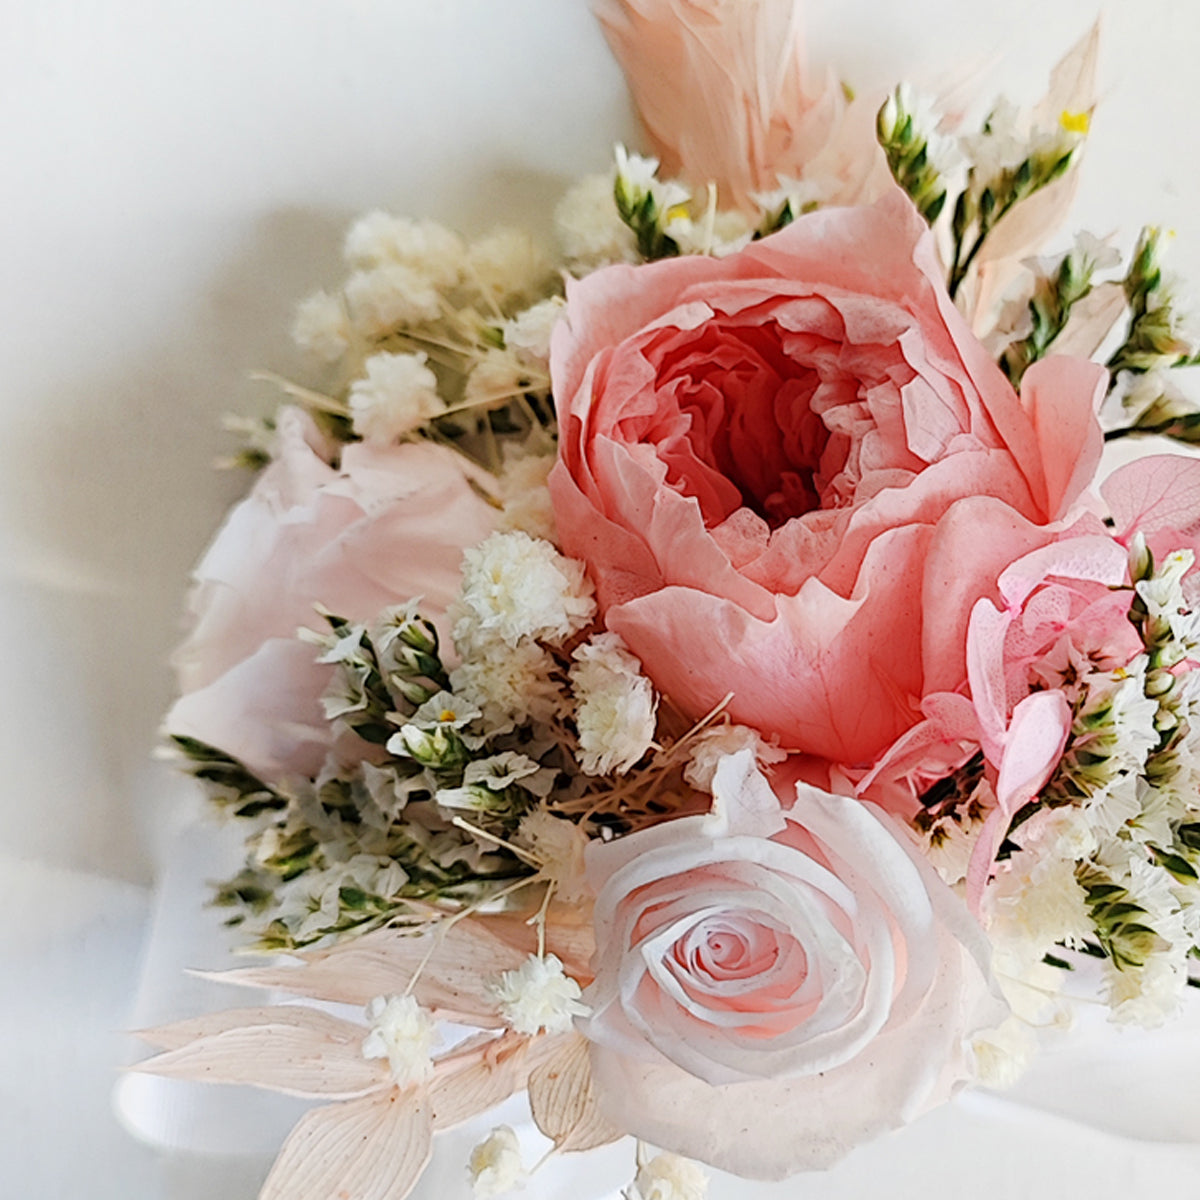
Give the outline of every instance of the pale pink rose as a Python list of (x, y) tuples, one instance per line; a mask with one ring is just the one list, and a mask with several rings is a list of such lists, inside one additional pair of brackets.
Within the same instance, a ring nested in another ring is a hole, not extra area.
[(569, 286), (567, 312), (554, 334), (551, 369), (560, 416), (559, 460), (549, 482), (565, 552), (587, 562), (608, 629), (620, 634), (661, 691), (686, 713), (699, 717), (732, 693), (729, 716), (796, 749), (839, 763), (866, 766), (919, 719), (922, 697), (964, 684), (966, 623), (976, 599), (993, 596), (1002, 569), (1048, 540), (1044, 526), (1066, 516), (1095, 471), (1103, 443), (1094, 412), (1107, 375), (1090, 361), (1051, 357), (1028, 370), (1018, 398), (947, 297), (927, 229), (906, 198), (896, 191), (871, 208), (820, 210), (728, 259), (691, 258), (599, 271)]
[(848, 103), (840, 84), (829, 69), (814, 75), (805, 63), (801, 2), (789, 0), (594, 0), (594, 7), (612, 49), (622, 67), (651, 146), (667, 176), (681, 176), (699, 187), (715, 182), (722, 205), (750, 208), (752, 194), (773, 192), (783, 180), (813, 179), (827, 191), (826, 199), (849, 202), (875, 196), (890, 176), (874, 135), (874, 118), (882, 97)]
[(985, 938), (956, 896), (940, 881), (897, 823), (869, 804), (796, 783), (794, 805), (786, 812), (745, 750), (723, 760), (714, 778), (714, 813), (670, 821), (613, 842), (588, 847), (588, 874), (596, 893), (596, 979), (584, 994), (593, 1014), (578, 1023), (589, 1042), (600, 1111), (610, 1122), (648, 1141), (746, 1177), (776, 1179), (800, 1170), (828, 1166), (856, 1146), (944, 1101), (968, 1076), (964, 1044), (971, 1035), (1004, 1019), (1005, 1009), (992, 990)]
[(472, 467), (454, 451), (422, 441), (382, 448), (360, 443), (344, 446), (339, 467), (330, 466), (331, 450), (307, 414), (288, 408), (280, 411), (274, 459), (259, 477), (250, 495), (232, 510), (197, 569), (190, 605), (194, 625), (175, 658), (182, 694), (166, 718), (168, 731), (199, 738), (235, 756), (269, 780), (317, 771), (331, 742), (319, 701), (332, 669), (315, 663), (316, 649), (294, 639), (298, 627), (323, 628), (315, 603), (351, 620), (370, 620), (384, 607), (422, 595), (422, 612), (438, 622), (458, 590), (461, 550), (483, 539), (494, 527), (493, 509), (471, 488)]

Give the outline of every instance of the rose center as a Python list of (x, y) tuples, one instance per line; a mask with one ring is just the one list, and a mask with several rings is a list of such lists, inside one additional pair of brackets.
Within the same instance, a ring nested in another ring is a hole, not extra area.
[(653, 442), (672, 486), (699, 500), (708, 525), (718, 524), (739, 508), (749, 508), (774, 529), (794, 518), (829, 505), (827, 481), (843, 467), (848, 439), (831, 433), (819, 414), (831, 391), (840, 392), (853, 385), (835, 367), (831, 384), (829, 363), (811, 364), (786, 352), (781, 331), (773, 323), (718, 328), (712, 323), (691, 331), (676, 331), (658, 353), (647, 354), (657, 369), (658, 410), (641, 438)]

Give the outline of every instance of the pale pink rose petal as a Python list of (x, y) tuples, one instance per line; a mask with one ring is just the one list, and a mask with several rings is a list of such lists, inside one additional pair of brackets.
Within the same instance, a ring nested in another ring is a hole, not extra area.
[(1000, 574), (998, 581), (999, 591), (1008, 607), (1015, 609), (1024, 604), (1032, 592), (1050, 576), (1057, 576), (1072, 580), (1095, 582), (1112, 588), (1125, 583), (1127, 576), (1127, 556), (1121, 545), (1111, 537), (1083, 535), (1053, 542), (1016, 560)]
[(259, 1195), (259, 1200), (334, 1200), (343, 1196), (357, 1200), (404, 1200), (415, 1185), (432, 1155), (432, 1123), (428, 1101), (420, 1090), (391, 1090), (379, 1095), (315, 1109), (304, 1115), (287, 1139)]
[(253, 1085), (301, 1097), (353, 1098), (392, 1086), (385, 1064), (363, 1057), (362, 1044), (367, 1032), (364, 1027), (309, 1008), (287, 1005), (255, 1010), (229, 1010), (185, 1021), (140, 1035), (147, 1040), (172, 1047), (164, 1053), (136, 1065), (139, 1072), (216, 1083)]

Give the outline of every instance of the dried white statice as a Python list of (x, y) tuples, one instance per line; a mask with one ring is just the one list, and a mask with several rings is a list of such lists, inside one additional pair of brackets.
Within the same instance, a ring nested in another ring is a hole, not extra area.
[(391, 263), (404, 265), (414, 270), (439, 289), (449, 288), (459, 281), (465, 259), (465, 245), (459, 236), (437, 222), (395, 216), (375, 210), (357, 220), (348, 231), (344, 246), (344, 256), (352, 267), (370, 269)]
[(656, 721), (657, 699), (650, 681), (642, 674), (640, 661), (629, 653), (618, 635), (604, 632), (575, 649), (570, 677), (576, 700), (575, 718), (579, 741), (578, 760), (585, 773), (594, 775), (627, 772), (640, 760), (653, 743)]
[(468, 1164), (475, 1200), (490, 1200), (511, 1191), (523, 1182), (525, 1174), (517, 1135), (511, 1127), (504, 1125), (493, 1129), (487, 1137), (472, 1149)]
[(428, 323), (436, 320), (442, 313), (442, 297), (437, 288), (421, 273), (404, 264), (385, 264), (377, 267), (352, 273), (345, 286), (345, 296), (355, 328), (365, 336), (375, 338), (385, 337), (399, 328)]
[(349, 405), (355, 431), (367, 441), (378, 444), (390, 444), (423, 425), (443, 410), (444, 406), (438, 393), (436, 377), (427, 365), (427, 356), (423, 353), (395, 353), (385, 352), (371, 356), (365, 362), (365, 376), (354, 381), (349, 391)]
[(563, 556), (549, 543), (520, 532), (494, 533), (477, 546), (464, 551), (460, 616), (454, 631), (455, 642), (466, 648), (497, 637), (512, 646), (525, 637), (558, 643), (585, 627), (595, 615), (594, 591), (581, 563)]
[(321, 290), (304, 299), (297, 307), (290, 334), (298, 348), (318, 362), (326, 364), (336, 362), (348, 349), (352, 335), (352, 329), (341, 297)]
[(574, 1017), (587, 1015), (591, 1010), (581, 1001), (582, 991), (577, 981), (565, 974), (562, 962), (553, 953), (542, 957), (531, 955), (517, 969), (504, 972), (489, 988), (497, 1002), (502, 1016), (515, 1032), (531, 1035), (544, 1031), (551, 1034), (565, 1033), (571, 1029)]
[(387, 1058), (395, 1082), (402, 1087), (428, 1078), (433, 1070), (431, 1053), (437, 1037), (437, 1024), (433, 1016), (410, 995), (400, 996), (377, 996), (367, 1005), (366, 1014), (371, 1029), (362, 1044), (362, 1052), (367, 1059)]

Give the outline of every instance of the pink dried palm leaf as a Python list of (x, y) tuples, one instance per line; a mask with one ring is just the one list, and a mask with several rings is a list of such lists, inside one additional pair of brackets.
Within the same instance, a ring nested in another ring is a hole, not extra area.
[(558, 1151), (584, 1151), (613, 1142), (624, 1135), (601, 1116), (597, 1107), (587, 1040), (573, 1033), (564, 1036), (542, 1064), (532, 1071), (528, 1080), (529, 1101), (534, 1122), (542, 1133), (553, 1140)]
[[(806, 69), (800, 0), (595, 0), (595, 11), (613, 51), (623, 69), (651, 145), (668, 175), (681, 175), (697, 186), (715, 182), (723, 204), (749, 208), (752, 193), (774, 190), (782, 177), (799, 180), (836, 139), (846, 104), (842, 89), (828, 71), (815, 77)], [(865, 147), (876, 158), (878, 147)]]
[(393, 1090), (387, 1093), (311, 1110), (302, 1118), (287, 1139), (261, 1191), (258, 1200), (334, 1200), (349, 1196), (357, 1200), (402, 1200), (412, 1190), (432, 1155), (433, 1120), (427, 1095), (419, 1089)]
[(492, 932), (488, 918), (469, 918), (412, 929), (382, 929), (330, 948), (301, 953), (297, 965), (237, 969), (208, 975), (226, 983), (279, 990), (312, 999), (363, 1006), (376, 996), (404, 992), (416, 975), (411, 991), (416, 1000), (441, 1018), (490, 1029), (503, 1024), (487, 983), (504, 972), (519, 968), (536, 944), (536, 935), (527, 929), (527, 946), (513, 946), (507, 939), (513, 936), (512, 926), (505, 926), (505, 939)]
[(138, 1071), (162, 1076), (228, 1084), (249, 1084), (305, 1098), (350, 1099), (391, 1087), (391, 1079), (385, 1065), (362, 1055), (363, 1027), (311, 1008), (287, 1005), (255, 1009), (228, 1010), (145, 1031), (138, 1035), (166, 1052), (136, 1066)]

